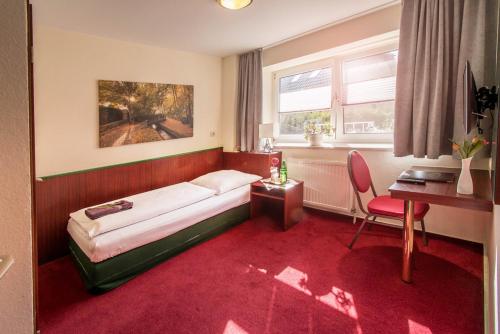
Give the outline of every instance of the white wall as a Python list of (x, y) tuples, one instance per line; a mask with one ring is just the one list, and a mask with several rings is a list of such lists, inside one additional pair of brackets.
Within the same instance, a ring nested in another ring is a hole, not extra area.
[(265, 49), (263, 53), (263, 60), (264, 66), (267, 66), (293, 59), (324, 50), (334, 48), (355, 41), (365, 39), (399, 29), (401, 9), (401, 5), (399, 3), (368, 14), (350, 19), (312, 33), (304, 35), (269, 48)]
[[(427, 215), (425, 220), (427, 231), (439, 234), (482, 243), (486, 240), (486, 232), (491, 223), (491, 213), (436, 205), (431, 205), (431, 209)], [(444, 156), (437, 160), (423, 159), (418, 159), (410, 157), (398, 158), (394, 157), (392, 151), (367, 149), (359, 149), (367, 161), (369, 166), (373, 181), (378, 194), (388, 194), (388, 188), (402, 171), (413, 166), (434, 166), (459, 167), (459, 162), (448, 156)], [(346, 162), (349, 149), (335, 148), (337, 149), (308, 148), (306, 149), (281, 149), (285, 158), (291, 157), (330, 160)], [(475, 167), (486, 169), (487, 159), (475, 162)], [(362, 198), (366, 206), (366, 202), (370, 197), (368, 194)], [(393, 220), (385, 222), (395, 224), (399, 224)], [(416, 223), (416, 228), (420, 230), (420, 224)]]
[[(54, 29), (35, 24), (34, 50), (35, 58), (35, 118), (36, 140), (36, 173), (37, 177), (158, 157), (220, 146), (221, 140), (221, 58), (136, 44)], [(97, 83), (98, 79), (144, 82), (185, 84), (194, 85), (194, 137), (173, 140), (105, 148), (98, 148), (98, 124)], [(210, 137), (210, 131), (215, 131), (215, 136)]]
[(236, 112), (235, 114), (236, 106), (237, 87), (238, 71), (238, 56), (234, 55), (224, 58), (222, 61), (222, 126), (223, 128), (222, 141), (225, 151), (231, 151), (235, 150), (236, 144)]
[[(400, 5), (395, 5), (367, 15), (356, 18), (298, 38), (272, 47), (264, 51), (264, 61), (265, 65), (263, 81), (264, 90), (263, 97), (263, 122), (273, 122), (272, 72), (284, 66), (290, 66), (297, 65), (306, 61), (312, 61), (342, 50), (344, 44), (355, 42), (361, 39), (377, 43), (383, 40), (394, 38), (399, 27)], [(433, 205), (426, 219), (427, 231), (477, 242), (484, 242), (491, 220), (491, 213)], [(438, 160), (415, 159), (410, 157), (400, 158), (393, 157), (392, 151), (359, 149), (361, 153), (365, 156), (370, 167), (376, 190), (381, 194), (387, 193), (388, 188), (403, 170), (415, 165), (422, 165), (456, 167), (460, 167), (460, 162), (449, 157), (442, 157)], [(326, 159), (346, 162), (348, 149), (280, 148), (283, 152), (285, 158), (290, 157), (321, 159)], [(237, 62), (229, 58), (224, 58), (223, 77), (234, 75), (236, 70), (233, 66), (237, 66)], [(473, 162), (473, 168), (488, 169), (488, 159), (481, 159)], [(232, 150), (234, 146), (231, 138), (223, 137), (224, 150)], [(224, 101), (233, 101), (234, 97), (230, 95), (231, 90), (226, 87)], [(228, 131), (226, 124), (223, 131)], [(236, 113), (234, 106), (232, 112)], [(228, 129), (232, 134), (233, 129)]]
[(499, 278), (498, 267), (499, 257), (500, 253), (498, 247), (500, 243), (500, 205), (495, 205), (492, 222), (488, 231), (489, 238), (487, 243), (488, 271), (488, 286), (487, 296), (488, 300), (487, 300), (489, 309), (488, 311), (489, 321), (487, 325), (489, 326), (489, 333), (498, 333), (498, 320), (500, 317), (500, 310), (498, 307), (498, 282)]
[(32, 243), (31, 228), (30, 154), (27, 67), (27, 38), (26, 5), (24, 1), (1, 1), (0, 3), (0, 21), (2, 25), (0, 32), (0, 97), (0, 113), (1, 117), (0, 128), (0, 170), (2, 190), (0, 194), (0, 255), (11, 254), (14, 258), (14, 264), (0, 281), (0, 333), (33, 333)]
[[(495, 205), (491, 223), (488, 227), (486, 233), (488, 237), (485, 245), (487, 253), (487, 273), (485, 270), (485, 277), (488, 281), (487, 289), (485, 292), (487, 304), (486, 315), (490, 320), (486, 323), (488, 333), (499, 333), (498, 322), (500, 315), (500, 309), (498, 303), (499, 263), (499, 258), (500, 252), (499, 248), (500, 242), (500, 205)], [(500, 7), (497, 0), (488, 2), (489, 9), (487, 9), (489, 13), (496, 13), (496, 15), (491, 15), (490, 19), (496, 17), (497, 21), (495, 26), (494, 24), (487, 25), (487, 34), (486, 39), (497, 52), (486, 52), (486, 64), (495, 64), (495, 66), (490, 65), (485, 70), (487, 82), (496, 82), (498, 87), (500, 80), (500, 23), (498, 20), (500, 17)], [(498, 114), (499, 111), (497, 106), (495, 121), (498, 130), (499, 119)], [(495, 168), (493, 160), (491, 168)], [(500, 159), (497, 155), (496, 159)]]

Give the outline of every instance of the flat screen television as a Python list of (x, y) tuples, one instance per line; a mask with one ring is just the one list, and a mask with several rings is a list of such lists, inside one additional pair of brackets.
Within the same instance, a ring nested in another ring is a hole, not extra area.
[(465, 67), (463, 75), (463, 82), (464, 86), (463, 97), (464, 112), (463, 117), (463, 123), (466, 134), (470, 133), (473, 127), (477, 124), (478, 108), (477, 94), (477, 90), (474, 78), (469, 61), (466, 61)]

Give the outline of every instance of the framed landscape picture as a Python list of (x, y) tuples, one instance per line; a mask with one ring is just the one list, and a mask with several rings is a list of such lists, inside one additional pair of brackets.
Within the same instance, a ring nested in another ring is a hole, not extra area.
[(190, 85), (183, 85), (169, 84), (98, 80), (99, 133), (99, 147), (107, 147), (184, 138), (193, 136), (193, 103), (194, 87)]

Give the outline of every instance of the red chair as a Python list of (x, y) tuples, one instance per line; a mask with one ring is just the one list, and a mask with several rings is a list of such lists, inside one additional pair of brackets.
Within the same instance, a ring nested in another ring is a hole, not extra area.
[[(348, 158), (348, 170), (351, 182), (355, 192), (360, 209), (366, 216), (349, 246), (350, 250), (359, 237), (366, 223), (369, 221), (370, 223), (375, 222), (377, 217), (399, 220), (404, 223), (404, 201), (399, 199), (394, 199), (387, 195), (377, 196), (373, 184), (368, 166), (361, 154), (357, 150), (349, 151)], [(414, 219), (421, 222), (422, 233), (424, 245), (428, 244), (425, 230), (424, 217), (430, 208), (428, 203), (415, 202), (414, 211)], [(369, 201), (366, 209), (364, 208), (360, 197), (360, 193), (365, 193), (371, 188), (374, 198)]]

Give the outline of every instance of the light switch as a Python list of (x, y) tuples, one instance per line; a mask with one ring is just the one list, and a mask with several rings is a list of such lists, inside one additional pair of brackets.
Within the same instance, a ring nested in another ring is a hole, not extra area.
[(0, 279), (3, 277), (10, 267), (14, 262), (14, 260), (11, 256), (7, 255), (3, 255), (5, 256), (0, 256)]

